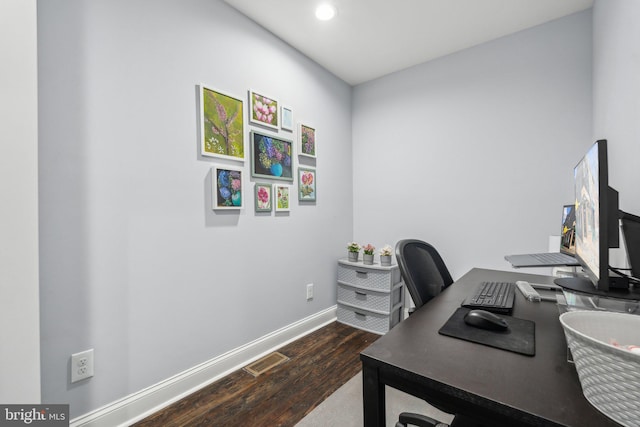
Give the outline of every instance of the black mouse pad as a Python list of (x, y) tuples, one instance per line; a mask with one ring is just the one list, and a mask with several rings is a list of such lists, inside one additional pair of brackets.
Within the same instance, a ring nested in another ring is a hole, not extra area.
[(506, 331), (496, 331), (486, 330), (467, 325), (464, 321), (464, 317), (471, 309), (460, 306), (442, 327), (439, 331), (440, 334), (473, 342), (529, 356), (535, 356), (535, 323), (532, 321), (506, 316), (498, 315), (506, 321), (509, 327)]

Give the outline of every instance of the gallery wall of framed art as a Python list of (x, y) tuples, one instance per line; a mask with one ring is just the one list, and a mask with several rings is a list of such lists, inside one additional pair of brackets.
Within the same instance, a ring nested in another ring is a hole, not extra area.
[[(294, 201), (304, 205), (314, 205), (317, 201), (317, 178), (315, 165), (317, 158), (316, 128), (307, 121), (299, 122), (294, 125), (294, 108), (289, 105), (281, 104), (278, 99), (260, 90), (248, 89), (245, 99), (229, 92), (204, 84), (199, 84), (199, 134), (201, 159), (215, 158), (218, 163), (211, 167), (211, 209), (215, 211), (226, 210), (242, 210), (247, 203), (253, 202), (255, 215), (261, 215), (272, 212), (290, 212)], [(254, 189), (253, 197), (246, 197), (242, 189), (252, 184)]]

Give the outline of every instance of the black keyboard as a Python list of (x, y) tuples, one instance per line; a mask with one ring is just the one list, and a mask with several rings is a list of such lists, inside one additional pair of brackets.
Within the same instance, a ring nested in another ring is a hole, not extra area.
[(508, 314), (512, 313), (514, 301), (516, 284), (511, 282), (482, 282), (473, 294), (469, 295), (462, 305), (465, 307), (475, 309), (483, 309), (488, 311)]

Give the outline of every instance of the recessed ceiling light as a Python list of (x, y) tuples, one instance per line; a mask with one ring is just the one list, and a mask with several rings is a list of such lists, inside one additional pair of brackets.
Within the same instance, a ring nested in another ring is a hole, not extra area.
[(324, 3), (319, 5), (316, 9), (315, 16), (316, 14), (317, 19), (325, 21), (334, 18), (337, 13), (336, 7), (328, 3)]

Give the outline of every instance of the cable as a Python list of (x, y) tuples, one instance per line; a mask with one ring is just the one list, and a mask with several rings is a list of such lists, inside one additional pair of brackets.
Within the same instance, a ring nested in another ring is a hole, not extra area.
[(640, 278), (638, 278), (629, 274), (622, 272), (622, 270), (630, 270), (632, 269), (627, 269), (617, 268), (610, 266), (609, 265), (609, 270), (621, 276), (627, 277), (629, 280), (635, 284), (640, 284)]

